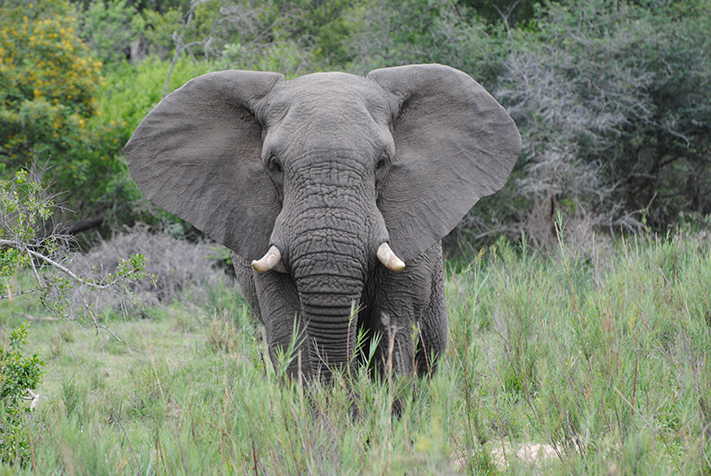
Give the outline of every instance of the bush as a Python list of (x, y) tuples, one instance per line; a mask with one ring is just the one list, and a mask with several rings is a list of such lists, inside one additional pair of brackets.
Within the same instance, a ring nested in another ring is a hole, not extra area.
[(127, 58), (131, 58), (133, 52), (138, 53), (136, 44), (145, 25), (134, 6), (127, 4), (127, 0), (108, 0), (92, 2), (82, 14), (81, 38), (88, 43), (91, 50), (103, 63), (111, 65), (123, 62)]
[(639, 229), (649, 226), (662, 233), (684, 213), (711, 214), (710, 182), (711, 134), (711, 41), (706, 33), (711, 29), (711, 16), (707, 2), (633, 2), (617, 5), (597, 0), (581, 0), (573, 2), (549, 4), (539, 15), (535, 29), (512, 31), (506, 69), (499, 79), (498, 94), (509, 107), (522, 132), (524, 173), (518, 181), (518, 192), (529, 200), (529, 210), (542, 207), (548, 214), (548, 229), (558, 209), (568, 216), (593, 215), (597, 227)]
[[(22, 345), (27, 344), (28, 334), (28, 326), (23, 325), (10, 333), (8, 346), (2, 351), (2, 359), (0, 363), (0, 461), (23, 465), (28, 460), (30, 453), (23, 417), (33, 409), (38, 397), (33, 392), (41, 382), (43, 372), (42, 367), (46, 365), (35, 352), (32, 357), (22, 357)], [(24, 400), (28, 393), (32, 402), (28, 405)]]
[(11, 0), (1, 3), (0, 14), (5, 21), (1, 27), (0, 46), (0, 171), (5, 170), (11, 174), (37, 160), (47, 163), (51, 169), (57, 189), (68, 192), (65, 198), (76, 211), (90, 215), (107, 206), (105, 198), (117, 166), (116, 156), (121, 147), (115, 123), (102, 123), (96, 99), (97, 86), (103, 81), (100, 72), (102, 63), (93, 59), (88, 48), (78, 36), (78, 25), (74, 10), (69, 3), (57, 0), (34, 3), (28, 0)]
[[(159, 303), (167, 304), (187, 291), (208, 283), (215, 283), (227, 279), (224, 269), (220, 268), (221, 253), (222, 245), (203, 241), (193, 243), (171, 236), (166, 233), (151, 233), (139, 227), (130, 232), (119, 234), (109, 241), (103, 242), (84, 255), (73, 255), (73, 266), (78, 272), (87, 273), (94, 269), (100, 278), (116, 272), (122, 256), (139, 254), (145, 258), (145, 271), (150, 276), (129, 285), (129, 290), (146, 306), (153, 306)], [(116, 297), (116, 293), (108, 290), (93, 295), (92, 300), (95, 307), (101, 310), (120, 310), (123, 302)], [(75, 291), (73, 299), (78, 306), (84, 301), (85, 288), (79, 287)]]
[[(0, 181), (0, 283), (5, 293), (0, 300), (11, 299), (16, 296), (35, 293), (42, 305), (58, 317), (67, 318), (81, 325), (81, 318), (88, 318), (97, 329), (107, 327), (99, 323), (99, 317), (85, 300), (79, 311), (73, 308), (70, 314), (67, 296), (76, 285), (93, 291), (108, 290), (117, 287), (124, 292), (129, 284), (144, 277), (145, 257), (133, 254), (128, 260), (121, 258), (112, 273), (103, 273), (100, 278), (91, 273), (81, 276), (62, 263), (66, 256), (69, 237), (47, 228), (46, 221), (52, 214), (55, 205), (42, 186), (40, 174), (20, 170), (12, 181)], [(28, 282), (21, 279), (22, 275), (29, 275), (32, 279)], [(125, 297), (131, 298), (130, 293), (123, 293)]]

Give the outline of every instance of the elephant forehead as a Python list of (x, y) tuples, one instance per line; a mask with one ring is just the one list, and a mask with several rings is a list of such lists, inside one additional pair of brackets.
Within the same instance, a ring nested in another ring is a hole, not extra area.
[(364, 125), (369, 122), (384, 124), (388, 122), (390, 110), (385, 91), (372, 81), (358, 76), (344, 73), (317, 73), (286, 81), (270, 102), (268, 114), (271, 123), (281, 123), (288, 119), (305, 123), (314, 122), (321, 127), (328, 124), (356, 126), (360, 124)]

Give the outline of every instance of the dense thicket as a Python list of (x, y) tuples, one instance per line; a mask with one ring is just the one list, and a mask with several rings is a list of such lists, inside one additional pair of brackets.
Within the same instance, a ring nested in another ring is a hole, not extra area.
[(464, 70), (478, 80), (509, 109), (524, 136), (524, 148), (511, 180), (502, 193), (482, 201), (458, 228), (458, 236), (471, 239), (507, 232), (518, 235), (522, 231), (543, 247), (554, 238), (552, 223), (559, 216), (584, 235), (592, 229), (665, 229), (680, 220), (703, 222), (711, 212), (711, 11), (710, 0), (675, 1), (651, 0), (608, 2), (600, 0), (541, 1), (417, 0), (265, 0), (95, 0), (63, 1), (5, 0), (0, 7), (1, 28), (0, 45), (0, 168), (7, 174), (33, 160), (48, 164), (58, 191), (78, 214), (61, 217), (76, 231), (101, 223), (106, 231), (140, 220), (158, 224), (172, 219), (146, 205), (126, 172), (121, 148), (143, 116), (168, 92), (194, 76), (216, 69), (235, 68), (282, 71), (288, 78), (315, 71), (341, 70), (363, 75), (373, 68), (418, 62), (440, 62)]

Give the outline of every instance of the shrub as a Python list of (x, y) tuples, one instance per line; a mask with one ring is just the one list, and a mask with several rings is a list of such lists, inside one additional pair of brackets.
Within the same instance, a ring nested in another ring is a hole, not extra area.
[[(150, 233), (144, 228), (138, 227), (129, 232), (116, 235), (109, 241), (103, 242), (84, 255), (73, 255), (73, 267), (84, 274), (93, 270), (101, 277), (116, 272), (122, 256), (138, 254), (145, 257), (145, 271), (150, 276), (131, 284), (128, 289), (140, 299), (143, 305), (149, 306), (161, 303), (169, 303), (186, 291), (208, 283), (215, 283), (227, 279), (225, 272), (218, 265), (221, 246), (211, 242), (201, 241), (194, 243), (173, 237), (166, 233)], [(120, 309), (122, 305), (115, 292), (107, 290), (93, 295), (93, 304), (100, 309)], [(83, 302), (85, 288), (77, 287), (73, 299), (78, 306)]]
[[(33, 392), (41, 382), (43, 372), (42, 367), (46, 365), (35, 352), (32, 357), (22, 357), (22, 346), (28, 342), (28, 325), (23, 325), (10, 333), (8, 345), (2, 352), (2, 359), (0, 363), (0, 461), (7, 463), (24, 464), (29, 457), (29, 447), (23, 417), (33, 409), (38, 397)], [(28, 406), (25, 402), (25, 397), (29, 394), (31, 402)]]
[(711, 27), (708, 2), (632, 2), (616, 5), (598, 0), (580, 0), (575, 2), (551, 3), (538, 15), (536, 28), (512, 31), (506, 69), (499, 79), (498, 94), (509, 107), (522, 132), (524, 174), (517, 182), (519, 193), (530, 201), (529, 210), (542, 207), (548, 212), (548, 237), (557, 209), (569, 216), (583, 216), (592, 213), (597, 227), (639, 229), (649, 226), (662, 232), (683, 213), (711, 214), (710, 184), (711, 86), (711, 41), (706, 33)]
[(50, 165), (57, 190), (68, 191), (65, 199), (77, 210), (86, 214), (92, 214), (106, 203), (101, 203), (112, 180), (116, 166), (116, 155), (122, 146), (116, 133), (116, 123), (102, 123), (96, 100), (96, 87), (103, 81), (100, 72), (102, 63), (93, 59), (87, 46), (79, 37), (77, 20), (73, 8), (68, 2), (57, 0), (34, 2), (30, 0), (11, 0), (1, 3), (0, 14), (4, 20), (0, 33), (0, 169), (12, 173), (38, 159)]
[[(99, 279), (91, 272), (83, 276), (76, 273), (62, 263), (67, 253), (68, 237), (46, 227), (46, 220), (50, 217), (55, 206), (52, 200), (45, 195), (46, 190), (41, 186), (41, 174), (19, 171), (13, 180), (0, 182), (0, 283), (7, 294), (1, 296), (0, 300), (11, 299), (15, 296), (36, 293), (41, 304), (58, 317), (66, 318), (78, 323), (82, 317), (90, 318), (90, 325), (106, 329), (92, 309), (84, 300), (79, 313), (74, 308), (70, 314), (67, 298), (69, 292), (77, 285), (92, 291), (107, 290), (117, 287), (125, 291), (128, 284), (144, 277), (145, 258), (139, 255), (133, 255), (128, 260), (120, 258), (113, 273), (104, 273)], [(23, 274), (32, 276), (31, 285), (20, 279)]]
[(140, 32), (146, 26), (137, 12), (135, 6), (128, 4), (126, 0), (93, 1), (82, 14), (81, 38), (88, 42), (90, 49), (103, 63), (112, 65), (123, 62), (126, 58), (130, 58), (132, 54), (132, 43), (135, 51)]

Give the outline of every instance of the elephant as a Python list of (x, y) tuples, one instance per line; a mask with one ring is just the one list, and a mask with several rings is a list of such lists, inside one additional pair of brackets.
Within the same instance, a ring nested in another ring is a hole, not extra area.
[(480, 198), (502, 189), (521, 150), (521, 137), (510, 115), (482, 86), (462, 71), (436, 63), (379, 68), (364, 77), (340, 72), (313, 73), (289, 80), (279, 73), (227, 69), (194, 78), (164, 98), (142, 121), (124, 148), (129, 170), (138, 187), (152, 203), (181, 218), (231, 250), (236, 274), (246, 300), (264, 326), (269, 354), (275, 367), (283, 361), (288, 376), (327, 382), (358, 365), (355, 357), (358, 335), (375, 346), (370, 370), (382, 373), (386, 367), (398, 375), (431, 375), (448, 342), (448, 327), (441, 242)]

